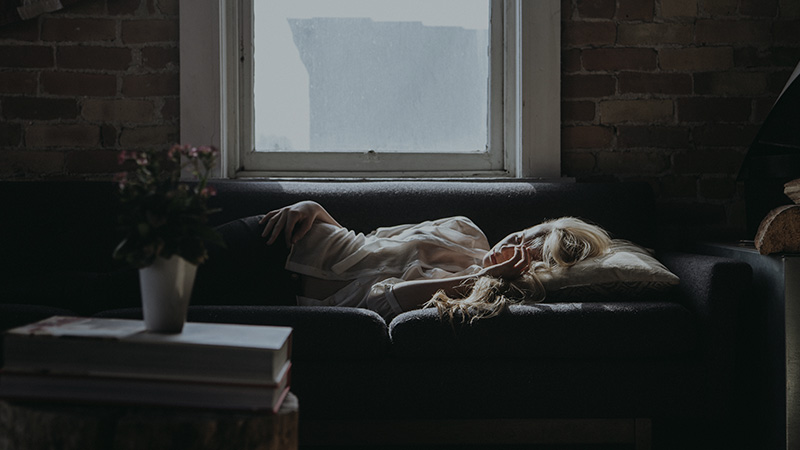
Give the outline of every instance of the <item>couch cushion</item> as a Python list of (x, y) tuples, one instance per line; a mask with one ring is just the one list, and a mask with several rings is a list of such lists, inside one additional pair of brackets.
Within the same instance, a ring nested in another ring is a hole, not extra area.
[[(364, 360), (386, 357), (389, 346), (387, 327), (384, 321), (377, 313), (365, 309), (333, 307), (261, 306), (189, 306), (188, 321), (262, 325), (288, 326), (293, 328), (292, 359), (296, 361), (311, 360)], [(105, 311), (95, 316), (103, 317), (142, 319), (142, 308), (131, 308)]]
[(684, 355), (696, 350), (698, 333), (694, 316), (678, 303), (647, 301), (634, 303), (624, 302), (602, 303), (568, 303), (525, 305), (513, 305), (507, 313), (497, 317), (463, 324), (457, 320), (452, 324), (442, 320), (433, 308), (408, 312), (396, 317), (390, 324), (390, 337), (394, 354), (404, 358), (598, 358), (632, 358), (665, 357)]

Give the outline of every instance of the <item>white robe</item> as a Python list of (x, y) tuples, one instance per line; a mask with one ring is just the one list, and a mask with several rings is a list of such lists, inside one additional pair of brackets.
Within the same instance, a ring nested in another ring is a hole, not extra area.
[(481, 268), (481, 260), (490, 247), (486, 236), (469, 218), (458, 216), (417, 224), (380, 228), (366, 235), (325, 223), (316, 223), (304, 237), (292, 247), (285, 266), (288, 271), (328, 280), (353, 281), (329, 297), (321, 300), (297, 296), (298, 305), (361, 307), (375, 311), (388, 321), (402, 312), (390, 288), (398, 282), (422, 279), (438, 279), (477, 273)]

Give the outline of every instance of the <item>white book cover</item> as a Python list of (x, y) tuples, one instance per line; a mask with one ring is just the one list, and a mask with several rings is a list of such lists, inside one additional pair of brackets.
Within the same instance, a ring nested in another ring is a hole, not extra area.
[(38, 322), (9, 330), (7, 334), (23, 336), (42, 336), (88, 338), (104, 338), (160, 344), (197, 345), (274, 349), (282, 347), (291, 334), (291, 328), (287, 327), (231, 324), (186, 322), (182, 332), (170, 334), (146, 332), (143, 320), (92, 318), (64, 316), (54, 316)]
[(138, 378), (94, 377), (54, 374), (21, 373), (4, 371), (0, 373), (0, 398), (12, 400), (30, 400), (54, 402), (66, 401), (71, 402), (93, 402), (119, 404), (171, 406), (231, 409), (269, 409), (276, 411), (289, 387), (291, 362), (287, 362), (281, 370), (279, 381), (273, 385), (234, 384), (190, 382), (174, 380), (154, 380)]
[(290, 359), (292, 327), (187, 322), (182, 333), (168, 334), (147, 332), (141, 320), (55, 316), (41, 321), (7, 331), (3, 341), (5, 368), (17, 371), (30, 371), (92, 375), (205, 380), (270, 384), (277, 381), (284, 363)]

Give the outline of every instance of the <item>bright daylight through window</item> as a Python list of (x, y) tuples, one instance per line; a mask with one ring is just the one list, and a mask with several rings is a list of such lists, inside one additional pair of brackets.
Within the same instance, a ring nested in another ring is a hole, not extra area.
[(361, 152), (485, 152), (487, 145), (489, 70), (489, 0), (255, 0), (254, 5), (254, 144), (257, 151)]
[(180, 0), (181, 141), (219, 145), (222, 155), (217, 177), (372, 177), (381, 178), (408, 177), (453, 178), (478, 177), (559, 177), (560, 169), (560, 0)]

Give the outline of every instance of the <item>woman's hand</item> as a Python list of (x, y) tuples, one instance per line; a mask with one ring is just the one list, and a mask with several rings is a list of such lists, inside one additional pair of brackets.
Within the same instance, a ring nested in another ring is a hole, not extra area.
[(266, 224), (261, 237), (268, 237), (267, 244), (272, 245), (283, 231), (285, 237), (287, 246), (293, 245), (303, 237), (304, 237), (311, 228), (315, 221), (320, 221), (341, 227), (325, 209), (317, 203), (312, 201), (304, 201), (269, 212), (259, 221), (259, 224)]
[(529, 270), (532, 262), (532, 258), (531, 253), (523, 245), (516, 245), (514, 246), (506, 246), (502, 247), (496, 252), (489, 255), (489, 265), (479, 272), (478, 276), (489, 276), (497, 278), (512, 279), (519, 277)]
[(433, 279), (421, 279), (401, 282), (394, 285), (392, 290), (402, 311), (407, 311), (419, 308), (437, 292), (441, 290), (445, 291), (446, 295), (452, 298), (462, 298), (468, 296), (470, 288), (465, 288), (465, 284), (474, 282), (476, 277), (487, 276), (496, 278), (513, 279), (523, 275), (530, 267), (532, 259), (524, 246), (507, 246), (497, 250), (509, 256), (504, 260), (486, 267), (476, 274), (445, 278)]
[(486, 267), (503, 262), (513, 256), (514, 247), (523, 245), (523, 237), (521, 232), (520, 232), (510, 234), (491, 248), (483, 258), (483, 266)]

